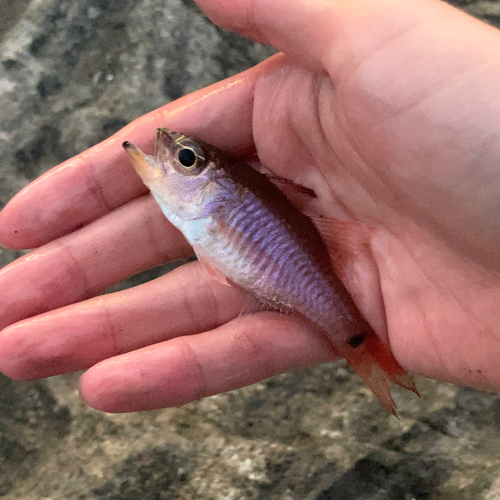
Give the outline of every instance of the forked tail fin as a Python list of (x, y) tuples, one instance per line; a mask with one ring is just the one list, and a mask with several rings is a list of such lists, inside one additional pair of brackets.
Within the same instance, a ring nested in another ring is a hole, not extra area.
[(419, 395), (414, 383), (408, 374), (398, 363), (390, 350), (379, 338), (373, 331), (358, 347), (352, 347), (342, 353), (346, 358), (349, 363), (377, 397), (383, 406), (394, 415), (397, 416), (395, 403), (391, 395), (390, 388), (391, 384), (397, 384)]

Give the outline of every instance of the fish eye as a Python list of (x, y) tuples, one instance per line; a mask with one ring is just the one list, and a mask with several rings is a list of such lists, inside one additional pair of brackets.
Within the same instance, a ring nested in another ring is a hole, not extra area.
[(197, 173), (204, 164), (205, 162), (204, 152), (201, 146), (195, 141), (183, 137), (181, 140), (177, 140), (176, 143), (177, 147), (174, 156), (178, 164), (181, 168), (181, 173), (188, 174)]
[(198, 158), (195, 152), (190, 148), (184, 147), (178, 151), (177, 155), (179, 162), (183, 167), (188, 168), (192, 168), (196, 166), (198, 162)]

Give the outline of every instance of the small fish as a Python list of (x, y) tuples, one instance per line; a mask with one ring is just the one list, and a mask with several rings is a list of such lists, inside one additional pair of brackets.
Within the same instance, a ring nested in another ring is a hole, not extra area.
[(164, 128), (158, 130), (155, 157), (146, 155), (128, 141), (123, 144), (136, 170), (170, 222), (182, 232), (211, 276), (223, 282), (239, 286), (253, 294), (261, 303), (305, 318), (324, 331), (336, 351), (349, 362), (388, 410), (395, 415), (395, 407), (388, 385), (393, 382), (417, 393), (415, 385), (358, 310), (346, 289), (334, 272), (327, 249), (312, 221), (298, 210), (279, 189), (262, 174), (214, 147)]

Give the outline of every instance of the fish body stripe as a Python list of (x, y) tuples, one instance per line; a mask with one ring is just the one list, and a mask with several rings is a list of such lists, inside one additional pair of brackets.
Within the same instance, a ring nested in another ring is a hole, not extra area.
[(331, 329), (332, 321), (337, 326), (340, 317), (346, 314), (328, 278), (313, 259), (304, 250), (286, 225), (259, 200), (252, 193), (246, 192), (235, 206), (224, 206), (224, 214), (218, 221), (216, 232), (219, 236), (213, 244), (211, 251), (222, 265), (224, 271), (232, 281), (248, 289), (270, 305), (294, 309), (326, 329)]

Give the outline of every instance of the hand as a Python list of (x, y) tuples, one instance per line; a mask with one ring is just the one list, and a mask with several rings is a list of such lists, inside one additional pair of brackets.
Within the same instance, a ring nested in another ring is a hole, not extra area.
[[(192, 135), (245, 158), (257, 152), (261, 161), (275, 174), (314, 189), (318, 196), (310, 208), (336, 218), (355, 219), (374, 228), (371, 246), (378, 268), (390, 346), (402, 367), (425, 376), (500, 391), (500, 307), (500, 223), (500, 94), (500, 32), (440, 2), (429, 0), (374, 1), (242, 0), (235, 2), (200, 0), (199, 4), (217, 24), (278, 48), (283, 52), (247, 72), (179, 100), (138, 119), (110, 139), (53, 169), (17, 195), (0, 214), (0, 241), (11, 248), (39, 248), (0, 271), (1, 303), (0, 369), (12, 378), (31, 379), (91, 367), (81, 378), (81, 393), (89, 404), (105, 411), (128, 411), (177, 405), (211, 394), (239, 387), (296, 367), (320, 363), (335, 357), (325, 340), (294, 319), (269, 312), (238, 316), (249, 299), (244, 293), (209, 280), (196, 261), (154, 281), (123, 292), (90, 298), (114, 283), (147, 268), (191, 254), (185, 240), (166, 221), (127, 161), (120, 144), (126, 139), (151, 152), (156, 127), (164, 126)], [(375, 325), (384, 319), (384, 311), (374, 307), (373, 283), (354, 262), (345, 262), (356, 273), (347, 285), (359, 299), (361, 309)]]

